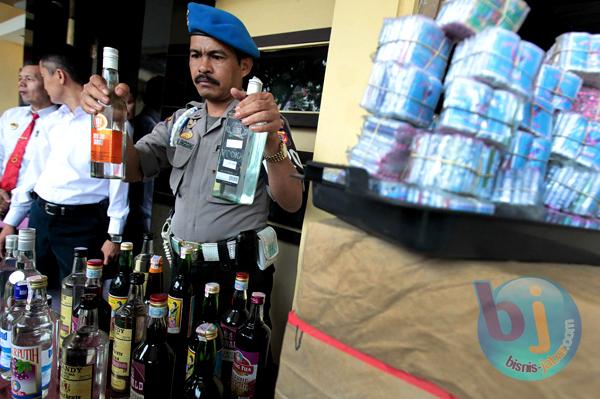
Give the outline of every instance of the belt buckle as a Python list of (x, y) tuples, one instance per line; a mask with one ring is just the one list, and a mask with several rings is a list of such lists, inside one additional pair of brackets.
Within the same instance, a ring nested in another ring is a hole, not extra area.
[(55, 211), (57, 207), (52, 204), (49, 203), (45, 203), (44, 206), (44, 210), (46, 213), (47, 214), (51, 216), (56, 216), (59, 214), (55, 212)]

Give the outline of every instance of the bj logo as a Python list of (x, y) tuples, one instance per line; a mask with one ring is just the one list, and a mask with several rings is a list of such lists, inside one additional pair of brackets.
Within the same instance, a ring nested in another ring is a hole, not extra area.
[(569, 294), (557, 284), (544, 278), (522, 277), (507, 282), (493, 290), (489, 281), (474, 281), (474, 287), (480, 310), (478, 322), (478, 334), (480, 345), (484, 353), (493, 366), (507, 376), (522, 380), (539, 380), (551, 377), (565, 367), (576, 353), (581, 336), (581, 322), (577, 306)]

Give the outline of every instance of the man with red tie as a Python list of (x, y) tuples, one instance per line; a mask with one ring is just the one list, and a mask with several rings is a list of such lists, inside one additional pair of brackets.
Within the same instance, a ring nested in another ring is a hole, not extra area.
[(38, 128), (43, 119), (59, 108), (52, 104), (48, 94), (45, 89), (38, 64), (26, 63), (20, 70), (18, 77), (18, 86), (20, 98), (29, 106), (16, 107), (8, 110), (0, 117), (0, 215), (6, 214), (10, 205), (11, 192), (20, 183), (34, 153), (27, 150), (38, 135)]

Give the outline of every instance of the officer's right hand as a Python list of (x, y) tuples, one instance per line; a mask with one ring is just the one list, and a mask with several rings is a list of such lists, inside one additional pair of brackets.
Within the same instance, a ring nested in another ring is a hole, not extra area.
[[(85, 112), (92, 114), (94, 114), (103, 110), (105, 105), (110, 104), (109, 92), (104, 79), (98, 75), (92, 75), (88, 83), (84, 85), (81, 95), (81, 105)], [(127, 84), (119, 83), (115, 89), (115, 94), (124, 100), (129, 94), (130, 90)]]

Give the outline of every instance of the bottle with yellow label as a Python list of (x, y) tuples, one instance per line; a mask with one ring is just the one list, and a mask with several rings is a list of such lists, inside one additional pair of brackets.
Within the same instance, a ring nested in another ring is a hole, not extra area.
[(112, 280), (109, 289), (108, 301), (112, 309), (111, 318), (109, 338), (113, 340), (113, 333), (114, 317), (118, 309), (127, 301), (129, 290), (129, 277), (133, 270), (133, 244), (130, 242), (124, 242), (120, 244), (119, 269), (116, 276)]
[(60, 322), (60, 336), (61, 346), (64, 339), (71, 333), (72, 317), (73, 309), (77, 307), (83, 292), (86, 278), (85, 275), (88, 252), (88, 249), (84, 247), (76, 247), (74, 250), (72, 273), (65, 277), (62, 282), (61, 293)]
[(102, 75), (106, 82), (109, 92), (110, 104), (104, 104), (104, 110), (92, 116), (91, 133), (91, 162), (90, 169), (92, 178), (124, 179), (125, 175), (125, 160), (126, 138), (125, 124), (127, 115), (127, 110), (124, 101), (115, 94), (114, 90), (119, 82), (118, 67), (118, 50), (110, 47), (103, 47), (103, 68)]

